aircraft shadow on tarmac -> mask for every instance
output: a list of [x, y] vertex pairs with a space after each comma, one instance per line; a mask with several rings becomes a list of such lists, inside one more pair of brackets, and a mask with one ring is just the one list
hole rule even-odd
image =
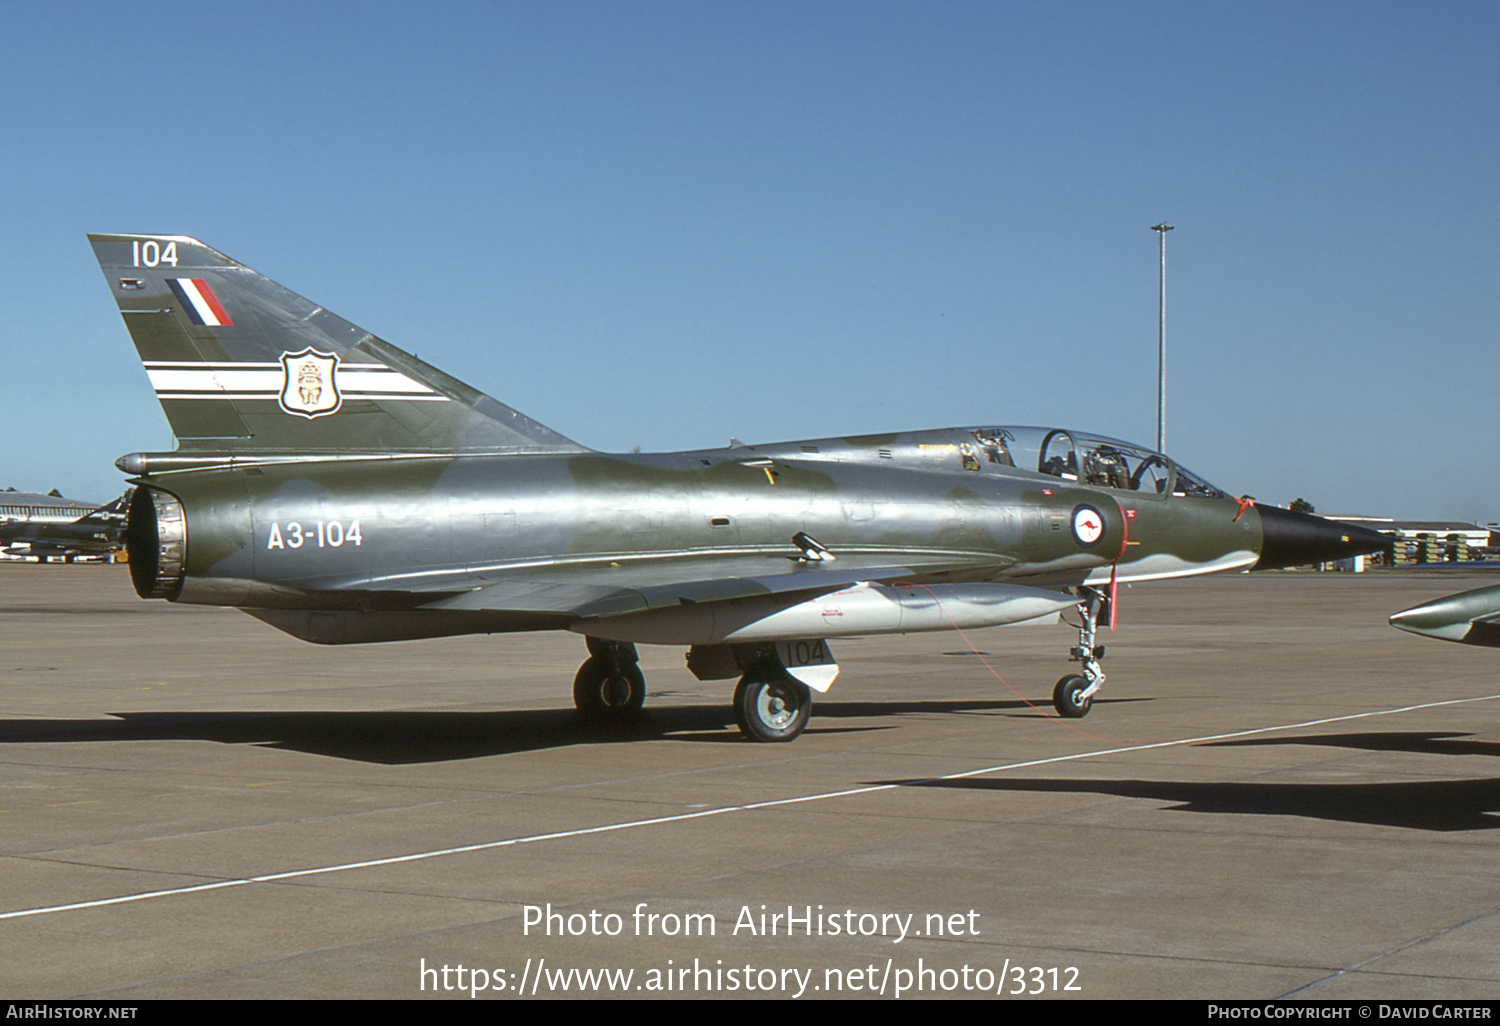
[[[66, 743], [195, 740], [266, 747], [363, 762], [396, 765], [460, 760], [587, 744], [629, 743], [660, 740], [741, 744], [730, 709], [720, 706], [660, 706], [608, 723], [592, 721], [571, 710], [433, 711], [206, 711], [128, 712], [97, 720], [0, 720], [0, 744]], [[903, 714], [958, 715], [1041, 715], [1021, 700], [918, 700], [894, 702], [834, 702], [817, 704], [819, 722], [864, 719], [876, 722], [857, 725], [812, 727], [806, 733], [812, 736], [892, 729], [880, 720]]]
[[1280, 738], [1208, 742], [1201, 747], [1239, 747], [1305, 745], [1335, 747], [1373, 751], [1419, 754], [1500, 756], [1500, 740], [1472, 740], [1473, 735], [1460, 732], [1425, 733], [1417, 732], [1372, 732], [1368, 733], [1296, 736]]
[[[1357, 784], [1055, 779], [1012, 780], [972, 778], [956, 780], [876, 781], [916, 787], [949, 788], [997, 794], [1004, 792], [1086, 793], [1178, 803], [1165, 811], [1202, 813], [1298, 817], [1441, 832], [1497, 829], [1500, 825], [1500, 778], [1407, 781]], [[1413, 751], [1430, 751], [1419, 744]], [[1406, 751], [1398, 745], [1385, 750]]]

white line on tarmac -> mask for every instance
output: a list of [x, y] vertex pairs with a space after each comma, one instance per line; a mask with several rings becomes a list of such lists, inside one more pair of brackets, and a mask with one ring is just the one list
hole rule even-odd
[[323, 874], [406, 863], [452, 855], [665, 824], [892, 790], [904, 787], [1079, 760], [1209, 742], [1449, 706], [1500, 699], [1500, 694], [1474, 698], [1449, 700], [1198, 737], [1118, 747], [993, 766], [905, 782], [874, 785], [637, 820], [426, 851], [378, 859], [290, 871], [61, 905], [30, 908], [0, 913], [0, 920], [111, 906], [151, 899], [178, 896], [248, 885], [304, 878]]

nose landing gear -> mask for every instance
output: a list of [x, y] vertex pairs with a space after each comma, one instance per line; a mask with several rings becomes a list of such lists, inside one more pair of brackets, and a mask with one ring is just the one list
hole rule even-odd
[[1108, 608], [1108, 597], [1102, 592], [1094, 587], [1082, 586], [1079, 590], [1080, 600], [1077, 607], [1081, 617], [1078, 645], [1071, 649], [1070, 659], [1081, 664], [1082, 674], [1069, 674], [1060, 679], [1054, 689], [1053, 704], [1059, 716], [1065, 718], [1080, 718], [1087, 715], [1091, 707], [1094, 695], [1106, 680], [1100, 661], [1105, 654], [1105, 646], [1095, 644], [1099, 616]]

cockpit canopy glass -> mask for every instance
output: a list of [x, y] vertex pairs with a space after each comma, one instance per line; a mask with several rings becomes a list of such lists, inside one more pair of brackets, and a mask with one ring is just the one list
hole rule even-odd
[[1000, 462], [1067, 480], [1093, 485], [1154, 494], [1223, 497], [1225, 493], [1175, 463], [1165, 455], [1131, 443], [1058, 429], [1010, 427], [976, 429], [974, 436], [991, 456], [991, 462]]

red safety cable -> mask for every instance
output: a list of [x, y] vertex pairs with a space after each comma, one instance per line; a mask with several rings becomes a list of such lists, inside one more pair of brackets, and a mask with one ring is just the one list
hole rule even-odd
[[1115, 560], [1111, 565], [1111, 571], [1108, 594], [1109, 598], [1109, 626], [1112, 633], [1116, 628], [1116, 622], [1117, 574], [1118, 564], [1125, 554], [1128, 544], [1128, 526], [1130, 515], [1117, 500], [1117, 507], [1121, 510], [1122, 539], [1120, 549]]
[[946, 612], [936, 594], [926, 585], [897, 582], [894, 586], [899, 587], [921, 588], [927, 591], [950, 624], [968, 646], [972, 652], [1000, 683], [1024, 704], [1048, 719], [1084, 737], [1112, 744], [1121, 744], [1126, 743], [1117, 740], [1091, 734], [1072, 726], [1059, 717], [1053, 716], [1031, 702], [1014, 689], [991, 665], [978, 650], [959, 626]]

